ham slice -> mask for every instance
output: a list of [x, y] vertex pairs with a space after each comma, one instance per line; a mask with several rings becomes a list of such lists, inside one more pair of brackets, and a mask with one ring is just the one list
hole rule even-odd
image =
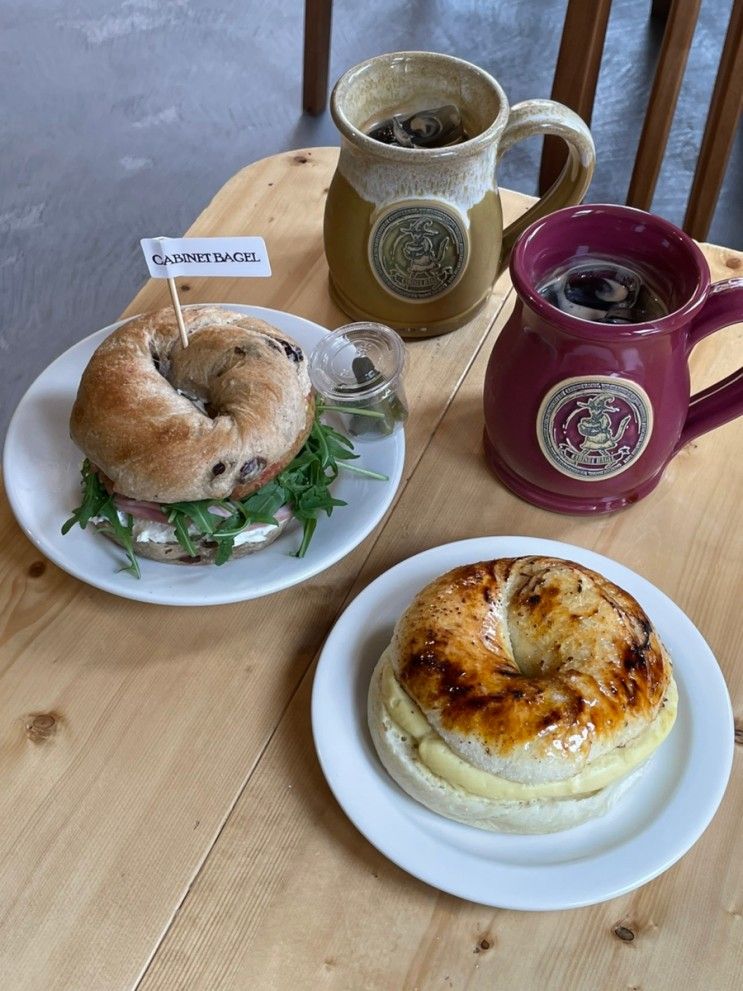
[[117, 493], [114, 497], [114, 503], [117, 509], [138, 518], [144, 519], [155, 522], [168, 524], [168, 520], [158, 504], [145, 501], [140, 501], [127, 498]]

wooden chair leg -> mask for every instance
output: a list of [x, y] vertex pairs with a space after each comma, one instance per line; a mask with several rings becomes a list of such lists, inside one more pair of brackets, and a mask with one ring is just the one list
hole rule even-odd
[[687, 233], [698, 240], [706, 240], [732, 146], [743, 102], [743, 0], [735, 0], [724, 44], [683, 226]]
[[673, 117], [699, 12], [700, 0], [673, 0], [665, 29], [660, 53], [627, 197], [627, 204], [646, 210], [650, 208], [661, 165], [665, 151]]
[[[590, 124], [611, 3], [611, 0], [569, 0], [553, 82], [552, 98], [567, 105]], [[559, 176], [567, 157], [566, 145], [558, 138], [549, 135], [544, 141], [539, 180], [539, 193], [544, 193]]]
[[327, 104], [328, 78], [330, 55], [332, 0], [305, 0], [303, 90], [303, 109], [308, 113], [316, 116], [323, 112]]

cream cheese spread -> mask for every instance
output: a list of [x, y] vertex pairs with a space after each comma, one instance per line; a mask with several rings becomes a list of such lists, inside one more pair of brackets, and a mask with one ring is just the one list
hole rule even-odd
[[678, 696], [676, 685], [672, 679], [662, 708], [651, 726], [630, 743], [597, 759], [577, 774], [567, 779], [527, 785], [489, 773], [473, 766], [457, 755], [430, 725], [420, 709], [398, 682], [391, 664], [388, 660], [382, 670], [381, 693], [386, 712], [399, 729], [415, 741], [418, 757], [429, 770], [447, 782], [473, 795], [487, 798], [519, 801], [532, 799], [572, 797], [596, 792], [623, 777], [650, 757], [669, 733], [675, 721]]
[[[148, 541], [162, 544], [176, 542], [175, 530], [171, 525], [143, 519], [134, 518], [132, 532], [134, 539], [143, 542]], [[266, 524], [241, 531], [234, 539], [234, 546], [241, 546], [245, 544], [262, 542], [276, 527], [272, 524]], [[194, 528], [189, 528], [189, 535], [198, 539], [204, 535]], [[128, 521], [128, 515], [119, 510], [118, 515], [121, 522], [126, 525]]]

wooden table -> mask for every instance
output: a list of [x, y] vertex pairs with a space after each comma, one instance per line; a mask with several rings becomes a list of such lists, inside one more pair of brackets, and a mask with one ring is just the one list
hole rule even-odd
[[[740, 456], [741, 423], [727, 425], [684, 449], [654, 493], [625, 513], [596, 519], [555, 516], [524, 504], [493, 481], [481, 451], [481, 388], [488, 354], [510, 308], [510, 282], [502, 276], [485, 311], [469, 326], [447, 337], [411, 344], [406, 468], [397, 499], [384, 521], [350, 556], [302, 586], [247, 603], [190, 610], [140, 605], [83, 585], [44, 560], [17, 528], [2, 498], [3, 550], [0, 560], [0, 987], [5, 991], [288, 989], [621, 989], [739, 989], [743, 956], [743, 780], [739, 751], [726, 797], [710, 828], [688, 854], [664, 875], [634, 893], [594, 907], [567, 912], [526, 914], [487, 908], [438, 892], [387, 862], [350, 824], [327, 789], [313, 751], [308, 699], [316, 655], [340, 611], [369, 581], [408, 555], [447, 541], [483, 534], [529, 534], [576, 543], [611, 556], [644, 575], [673, 598], [703, 632], [724, 670], [740, 725], [743, 709], [741, 588], [743, 460]], [[333, 148], [282, 154], [247, 168], [223, 188], [188, 232], [193, 235], [264, 234], [276, 274], [269, 280], [201, 280], [180, 286], [183, 300], [248, 302], [282, 308], [334, 328], [347, 320], [329, 301], [321, 236], [323, 203], [337, 154]], [[700, 387], [730, 371], [743, 324], [705, 341], [693, 355], [695, 385]], [[741, 272], [743, 255], [705, 246], [715, 280]], [[166, 284], [152, 281], [138, 294], [127, 314], [168, 305]], [[508, 217], [523, 208], [525, 197], [503, 193]]]

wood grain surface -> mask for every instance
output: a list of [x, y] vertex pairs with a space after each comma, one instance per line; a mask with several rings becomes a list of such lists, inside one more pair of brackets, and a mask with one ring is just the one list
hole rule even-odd
[[[346, 819], [324, 783], [312, 746], [308, 709], [313, 662], [338, 613], [370, 580], [400, 560], [430, 546], [477, 534], [526, 533], [576, 542], [622, 561], [668, 592], [701, 630], [722, 664], [739, 719], [743, 718], [743, 665], [736, 649], [741, 637], [741, 423], [701, 438], [676, 458], [657, 490], [627, 512], [599, 519], [574, 519], [544, 513], [513, 498], [486, 472], [480, 446], [482, 381], [489, 350], [509, 310], [505, 277], [477, 321], [450, 336], [411, 344], [408, 389], [412, 408], [405, 473], [398, 499], [380, 527], [351, 555], [311, 581], [266, 599], [226, 606], [186, 610], [130, 603], [81, 584], [44, 560], [13, 524], [4, 498], [0, 501], [3, 541], [0, 582], [0, 988], [84, 991], [227, 989], [602, 988], [737, 988], [743, 960], [743, 855], [739, 825], [743, 808], [740, 755], [722, 807], [704, 837], [677, 866], [639, 891], [603, 905], [571, 912], [523, 914], [470, 905], [413, 879], [380, 856]], [[330, 148], [278, 155], [241, 172], [221, 191], [189, 231], [193, 234], [264, 234], [276, 275], [270, 280], [179, 280], [183, 299], [248, 302], [289, 310], [333, 328], [346, 320], [329, 301], [320, 232], [323, 200], [337, 152]], [[731, 370], [743, 331], [740, 325], [703, 342], [693, 355], [694, 378], [699, 387]], [[715, 278], [737, 274], [741, 255], [705, 247]], [[126, 311], [131, 313], [167, 304], [165, 284], [149, 283]], [[503, 193], [509, 219], [528, 200]]]

